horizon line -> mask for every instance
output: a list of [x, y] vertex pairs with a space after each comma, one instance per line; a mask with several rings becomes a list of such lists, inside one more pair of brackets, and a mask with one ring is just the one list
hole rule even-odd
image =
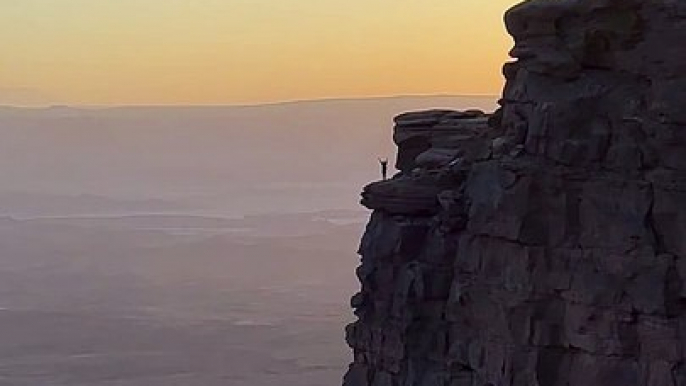
[[308, 99], [297, 99], [265, 102], [228, 104], [135, 104], [108, 105], [88, 104], [59, 104], [33, 105], [22, 105], [0, 104], [0, 108], [22, 109], [35, 110], [60, 109], [91, 109], [96, 110], [136, 108], [240, 108], [261, 107], [276, 106], [303, 103], [349, 102], [357, 101], [412, 98], [500, 98], [500, 94], [478, 94], [409, 94], [370, 96], [352, 97], [327, 97]]

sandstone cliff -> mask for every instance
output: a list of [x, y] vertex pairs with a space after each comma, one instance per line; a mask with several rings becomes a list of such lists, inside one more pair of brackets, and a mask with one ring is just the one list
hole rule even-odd
[[517, 60], [503, 67], [507, 81], [499, 111], [490, 116], [479, 112], [427, 111], [397, 116], [394, 139], [398, 147], [397, 176], [365, 187], [362, 203], [374, 211], [360, 246], [362, 263], [357, 272], [362, 286], [351, 302], [358, 320], [347, 328], [347, 339], [354, 352], [354, 361], [344, 380], [345, 386], [686, 386], [686, 47], [686, 0], [530, 0], [507, 12], [505, 22], [516, 43], [511, 55]]

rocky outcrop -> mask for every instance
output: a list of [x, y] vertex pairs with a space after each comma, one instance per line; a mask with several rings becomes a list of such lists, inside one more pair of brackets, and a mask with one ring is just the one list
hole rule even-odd
[[[484, 155], [488, 148], [489, 143], [485, 142], [481, 143], [482, 146], [460, 146], [466, 141], [475, 143], [473, 139], [488, 128], [488, 116], [481, 111], [473, 110], [464, 112], [444, 110], [433, 110], [419, 112], [405, 113], [395, 118], [395, 126], [393, 138], [398, 147], [398, 155], [396, 165], [396, 169], [406, 173], [412, 171], [419, 166], [430, 168], [444, 166], [459, 155], [475, 158]], [[457, 154], [466, 151], [470, 154]]]
[[505, 65], [506, 84], [498, 113], [433, 111], [404, 114], [397, 118], [394, 139], [398, 147], [398, 176], [366, 187], [362, 203], [374, 211], [360, 246], [362, 263], [357, 272], [362, 290], [351, 299], [358, 321], [347, 327], [347, 338], [355, 357], [344, 382], [346, 386], [686, 386], [686, 108], [686, 50], [679, 44], [686, 40], [686, 0], [532, 0], [515, 7], [506, 14], [506, 24], [515, 41], [514, 62]]

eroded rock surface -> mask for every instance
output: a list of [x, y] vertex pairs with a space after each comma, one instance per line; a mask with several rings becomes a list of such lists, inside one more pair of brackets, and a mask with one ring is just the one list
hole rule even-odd
[[686, 103], [686, 0], [535, 0], [518, 5], [506, 14], [506, 25], [516, 41], [511, 54], [516, 60], [503, 68], [507, 81], [499, 111], [492, 116], [477, 112], [428, 111], [405, 114], [397, 118], [394, 139], [398, 146], [397, 177], [365, 187], [363, 203], [374, 211], [360, 246], [362, 261], [357, 273], [363, 288], [351, 301], [359, 320], [347, 328], [347, 339], [355, 354], [344, 384], [353, 386], [686, 386]]

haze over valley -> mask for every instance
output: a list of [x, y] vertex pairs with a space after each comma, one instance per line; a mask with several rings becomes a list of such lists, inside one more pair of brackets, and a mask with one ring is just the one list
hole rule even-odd
[[377, 156], [393, 159], [392, 116], [404, 111], [436, 107], [494, 109], [496, 97], [409, 97], [301, 102], [244, 107], [0, 108], [0, 246], [0, 386], [265, 386], [337, 384], [351, 358], [343, 340], [343, 328], [352, 318], [347, 302], [358, 286], [354, 273], [358, 260], [355, 251], [368, 214], [357, 204], [361, 186], [379, 177]]

